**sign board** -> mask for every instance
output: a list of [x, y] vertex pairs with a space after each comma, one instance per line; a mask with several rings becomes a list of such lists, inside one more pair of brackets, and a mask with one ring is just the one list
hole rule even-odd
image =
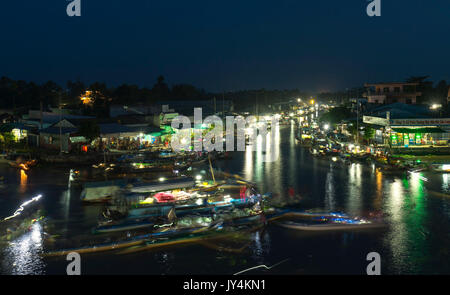
[[86, 138], [82, 136], [77, 136], [79, 137], [70, 137], [71, 144], [72, 143], [83, 143], [87, 142], [87, 139]]
[[392, 125], [399, 126], [441, 126], [450, 125], [450, 118], [431, 118], [427, 119], [396, 119], [392, 120]]
[[384, 126], [388, 126], [389, 124], [389, 120], [385, 118], [376, 117], [368, 116], [363, 116], [363, 122], [369, 124], [379, 125]]

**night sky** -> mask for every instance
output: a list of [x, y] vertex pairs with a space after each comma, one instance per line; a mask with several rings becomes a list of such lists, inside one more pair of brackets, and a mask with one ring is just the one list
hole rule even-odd
[[112, 85], [130, 83], [151, 87], [159, 74], [165, 75], [168, 84], [187, 83], [212, 91], [264, 88], [269, 89], [297, 88], [307, 91], [329, 91], [359, 86], [368, 81], [403, 80], [412, 75], [430, 75], [433, 81], [450, 80], [450, 0], [382, 0], [382, 16], [370, 18], [366, 13], [367, 0], [235, 0], [179, 0], [133, 0], [82, 0], [82, 17], [67, 17], [66, 7], [69, 2], [65, 0], [5, 0], [0, 3], [0, 76], [39, 82], [50, 80], [63, 84], [68, 80], [78, 78], [87, 83], [99, 81]]

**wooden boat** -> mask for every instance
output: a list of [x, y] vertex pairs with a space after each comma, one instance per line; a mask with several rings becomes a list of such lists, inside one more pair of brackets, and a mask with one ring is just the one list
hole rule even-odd
[[[43, 254], [43, 256], [65, 256], [69, 253], [76, 252], [80, 254], [93, 253], [116, 250], [126, 248], [131, 248], [126, 250], [120, 253], [122, 254], [131, 253], [152, 248], [156, 248], [198, 241], [205, 239], [211, 239], [220, 237], [223, 238], [237, 233], [233, 230], [229, 231], [222, 230], [224, 224], [222, 220], [206, 226], [181, 228], [162, 228], [155, 232], [137, 236], [127, 240], [111, 242], [77, 248], [52, 251]], [[253, 229], [262, 227], [264, 223], [259, 223], [255, 225], [255, 216], [250, 216], [246, 223], [244, 218], [240, 218], [240, 220], [236, 226], [246, 226], [250, 224], [253, 225]], [[233, 223], [232, 219], [228, 224]]]
[[123, 250], [118, 254], [127, 254], [150, 250], [171, 246], [195, 243], [201, 243], [209, 240], [224, 239], [229, 238], [241, 233], [247, 232], [251, 232], [259, 229], [263, 227], [264, 223], [255, 224], [249, 225], [248, 224], [242, 225], [238, 229], [234, 229], [222, 230], [218, 227], [212, 230], [208, 230], [208, 229], [190, 234], [190, 235], [178, 237], [170, 240], [153, 240], [147, 241], [140, 245]]
[[137, 171], [141, 172], [158, 171], [170, 171], [176, 168], [174, 163], [164, 162], [137, 162], [135, 163], [131, 163], [127, 165], [123, 166], [118, 166], [128, 171], [133, 172]]
[[143, 193], [163, 191], [174, 189], [178, 189], [189, 188], [195, 186], [195, 182], [192, 178], [182, 177], [149, 182], [138, 182], [138, 179], [119, 179], [106, 181], [92, 182], [85, 183], [80, 197], [83, 202], [92, 203], [105, 202], [109, 201], [124, 188], [128, 187], [128, 191], [132, 193]]
[[83, 202], [95, 203], [102, 202], [106, 202], [110, 200], [120, 189], [127, 185], [127, 181], [123, 179], [117, 179], [119, 180], [114, 180], [98, 182], [92, 182], [84, 184], [83, 189], [81, 193], [80, 198]]
[[223, 201], [211, 202], [207, 202], [206, 199], [198, 199], [194, 201], [186, 202], [163, 203], [147, 204], [133, 204], [123, 208], [119, 206], [111, 206], [107, 209], [107, 213], [103, 217], [110, 218], [114, 218], [115, 215], [119, 219], [138, 220], [161, 217], [167, 216], [173, 207], [177, 216], [196, 215], [210, 215], [214, 213], [218, 213], [235, 208], [245, 208], [254, 205], [258, 200], [253, 197], [247, 197], [249, 198], [237, 199], [231, 198]]
[[122, 231], [139, 229], [152, 227], [156, 224], [155, 223], [154, 221], [140, 221], [142, 222], [132, 223], [130, 222], [118, 224], [104, 225], [97, 227], [93, 230], [93, 233], [104, 233], [117, 232]]
[[291, 218], [344, 218], [348, 218], [349, 216], [343, 213], [337, 212], [313, 212], [303, 211], [288, 209], [279, 209], [271, 208], [265, 211], [266, 218], [268, 222], [272, 222], [280, 219]]
[[191, 188], [195, 186], [195, 182], [193, 178], [187, 177], [180, 177], [182, 178], [177, 178], [165, 180], [166, 179], [155, 182], [144, 183], [135, 185], [128, 189], [131, 193], [144, 193], [153, 192], [166, 191], [176, 189]]
[[137, 236], [127, 240], [105, 243], [77, 248], [52, 251], [43, 254], [43, 256], [65, 256], [69, 253], [76, 252], [80, 254], [101, 252], [108, 251], [130, 247], [142, 244], [147, 240], [150, 240], [160, 238], [167, 238], [173, 236], [185, 234], [198, 231], [206, 228], [204, 227], [195, 227], [197, 228], [174, 229], [163, 228], [159, 231]]

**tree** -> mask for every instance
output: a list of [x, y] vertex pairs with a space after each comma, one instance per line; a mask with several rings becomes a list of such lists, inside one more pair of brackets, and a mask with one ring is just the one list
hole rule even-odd
[[52, 81], [48, 81], [40, 87], [40, 100], [44, 103], [42, 104], [47, 105], [49, 104], [55, 106], [59, 106], [60, 100], [62, 93], [62, 89], [59, 85]]
[[342, 121], [342, 120], [350, 118], [352, 115], [351, 110], [345, 107], [337, 107], [332, 109], [326, 113], [322, 114], [319, 118], [319, 122], [323, 123], [336, 124]]
[[114, 90], [113, 95], [115, 102], [121, 104], [128, 104], [126, 105], [139, 101], [140, 97], [140, 90], [138, 86], [134, 85], [122, 84]]
[[70, 101], [70, 103], [78, 104], [80, 101], [79, 102], [79, 97], [84, 93], [86, 89], [85, 84], [78, 80], [74, 82], [70, 81], [67, 82], [68, 93], [68, 97]]
[[14, 141], [14, 137], [12, 133], [8, 132], [4, 132], [6, 133], [0, 133], [0, 143], [2, 147], [2, 149], [8, 149]]
[[375, 129], [370, 126], [366, 126], [364, 130], [364, 139], [370, 144], [371, 139], [374, 137], [375, 133]]
[[86, 121], [82, 123], [81, 124], [78, 131], [78, 132], [81, 136], [85, 137], [89, 142], [90, 143], [96, 139], [100, 136], [100, 128], [98, 124], [96, 122], [92, 121]]
[[449, 86], [444, 79], [436, 85], [435, 92], [435, 96], [437, 100], [438, 103], [442, 103], [444, 105], [446, 104]]
[[187, 84], [177, 84], [172, 87], [171, 96], [176, 99], [197, 99], [203, 94], [197, 88], [191, 85]]
[[407, 84], [408, 83], [418, 83], [417, 88], [416, 86], [416, 91], [421, 92], [421, 96], [418, 99], [418, 103], [428, 103], [431, 101], [433, 94], [433, 82], [429, 81], [425, 81], [430, 78], [428, 77], [430, 76], [413, 76], [406, 79]]
[[157, 83], [154, 86], [152, 90], [153, 94], [154, 94], [155, 98], [160, 99], [166, 99], [169, 97], [170, 91], [168, 85], [164, 82], [164, 78], [161, 74], [157, 79]]

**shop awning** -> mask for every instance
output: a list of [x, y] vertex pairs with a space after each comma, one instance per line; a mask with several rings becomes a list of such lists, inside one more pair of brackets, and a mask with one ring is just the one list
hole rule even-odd
[[440, 128], [436, 127], [432, 127], [416, 128], [397, 128], [393, 127], [392, 130], [398, 133], [446, 133], [446, 131]]

